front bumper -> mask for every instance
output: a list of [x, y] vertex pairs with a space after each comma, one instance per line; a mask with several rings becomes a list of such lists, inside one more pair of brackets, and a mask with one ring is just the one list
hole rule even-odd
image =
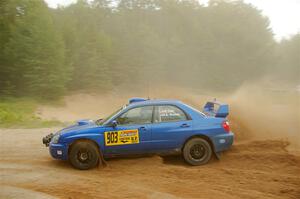
[[60, 143], [56, 143], [56, 144], [51, 142], [52, 139], [54, 135], [53, 133], [52, 133], [48, 135], [44, 137], [43, 137], [42, 141], [45, 146], [48, 147], [49, 145], [49, 151], [52, 157], [56, 159], [65, 160], [67, 160], [68, 156], [68, 146], [66, 144]]
[[67, 145], [58, 143], [57, 144], [51, 143], [50, 143], [49, 147], [49, 151], [51, 155], [54, 159], [67, 160], [68, 158], [68, 152]]
[[228, 133], [220, 134], [213, 137], [212, 136], [212, 141], [214, 145], [215, 149], [216, 154], [218, 152], [224, 151], [228, 149], [232, 146], [234, 139], [234, 134], [231, 132]]

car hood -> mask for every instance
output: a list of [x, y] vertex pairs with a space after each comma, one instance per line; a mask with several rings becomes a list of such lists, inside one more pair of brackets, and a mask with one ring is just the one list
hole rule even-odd
[[96, 121], [90, 120], [80, 120], [76, 122], [76, 124], [69, 126], [63, 129], [58, 132], [59, 134], [63, 134], [73, 132], [73, 133], [78, 132], [81, 130], [89, 128], [97, 127], [98, 125], [94, 122]]

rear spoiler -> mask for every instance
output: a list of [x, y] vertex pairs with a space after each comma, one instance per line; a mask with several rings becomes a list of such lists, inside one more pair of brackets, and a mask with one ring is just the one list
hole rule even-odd
[[203, 109], [203, 112], [208, 116], [218, 117], [225, 118], [228, 116], [229, 112], [229, 108], [228, 104], [221, 103], [221, 102], [214, 101], [210, 101], [206, 103]]

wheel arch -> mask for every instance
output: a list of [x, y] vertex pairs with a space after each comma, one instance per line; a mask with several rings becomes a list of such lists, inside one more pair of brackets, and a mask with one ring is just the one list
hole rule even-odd
[[78, 142], [89, 142], [93, 144], [97, 147], [99, 153], [101, 154], [102, 152], [101, 153], [101, 148], [100, 146], [95, 140], [87, 138], [80, 138], [73, 140], [68, 146], [68, 157], [69, 155], [71, 150], [74, 145]]
[[215, 154], [216, 156], [215, 148], [213, 143], [211, 139], [207, 136], [203, 134], [198, 134], [191, 136], [185, 140], [185, 141], [181, 148], [181, 151], [183, 151], [183, 149], [186, 143], [190, 140], [194, 138], [201, 138], [207, 141], [212, 149], [214, 155]]

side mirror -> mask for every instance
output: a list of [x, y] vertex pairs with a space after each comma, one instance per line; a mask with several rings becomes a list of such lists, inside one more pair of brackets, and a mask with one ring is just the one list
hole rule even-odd
[[115, 120], [113, 120], [110, 125], [111, 127], [115, 128], [117, 125], [117, 121]]

